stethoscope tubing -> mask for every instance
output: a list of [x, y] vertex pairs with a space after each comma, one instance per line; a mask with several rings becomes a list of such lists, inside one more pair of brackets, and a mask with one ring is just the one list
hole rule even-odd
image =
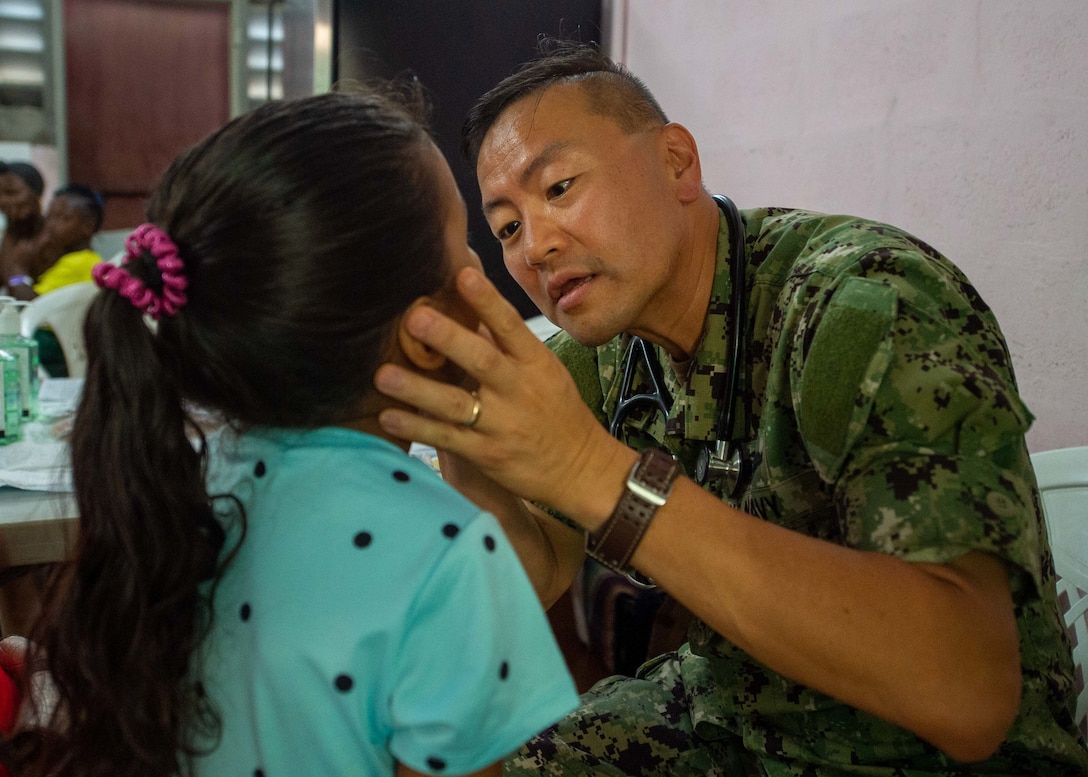
[[[730, 266], [731, 286], [732, 338], [730, 358], [730, 368], [725, 401], [720, 407], [715, 431], [716, 441], [710, 448], [728, 447], [733, 441], [736, 406], [740, 383], [739, 377], [746, 352], [745, 329], [747, 311], [746, 266], [743, 225], [738, 209], [731, 199], [723, 195], [714, 195], [715, 202], [728, 221], [731, 246]], [[632, 337], [624, 354], [619, 398], [609, 425], [610, 434], [618, 438], [622, 435], [623, 424], [635, 409], [651, 405], [667, 417], [673, 400], [666, 387], [659, 363], [650, 353], [651, 346], [640, 337]], [[651, 393], [641, 393], [628, 396], [639, 360], [644, 364], [653, 389]]]
[[734, 436], [735, 408], [739, 389], [739, 377], [746, 352], [745, 328], [747, 312], [746, 261], [744, 250], [743, 224], [738, 209], [731, 199], [723, 195], [713, 195], [719, 208], [727, 217], [731, 243], [731, 298], [733, 337], [731, 352], [731, 365], [725, 405], [720, 408], [716, 436], [718, 442], [732, 443]]

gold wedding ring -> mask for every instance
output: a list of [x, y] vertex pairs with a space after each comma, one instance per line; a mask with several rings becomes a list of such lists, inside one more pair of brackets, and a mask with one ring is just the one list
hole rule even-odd
[[481, 409], [481, 404], [476, 391], [472, 391], [471, 396], [473, 400], [473, 404], [470, 417], [467, 421], [463, 422], [463, 425], [467, 428], [471, 428], [476, 425], [480, 415]]

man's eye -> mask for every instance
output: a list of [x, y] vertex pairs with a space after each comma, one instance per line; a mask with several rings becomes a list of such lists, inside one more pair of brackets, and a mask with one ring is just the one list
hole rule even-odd
[[552, 185], [548, 190], [548, 195], [553, 198], [560, 196], [568, 190], [571, 184], [573, 179], [566, 179]]
[[496, 237], [501, 241], [509, 238], [520, 228], [521, 224], [519, 221], [511, 221], [496, 231]]

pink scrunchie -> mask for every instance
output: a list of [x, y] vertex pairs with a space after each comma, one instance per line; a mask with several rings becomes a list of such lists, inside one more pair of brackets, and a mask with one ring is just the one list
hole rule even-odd
[[[178, 254], [177, 246], [167, 234], [156, 225], [145, 223], [136, 228], [126, 239], [124, 256], [121, 267], [105, 262], [97, 264], [92, 270], [92, 277], [100, 287], [115, 290], [142, 312], [156, 320], [162, 317], [175, 315], [187, 302], [185, 291], [189, 281], [184, 274], [184, 264]], [[154, 257], [162, 279], [162, 293], [158, 294], [148, 288], [144, 282], [130, 273], [126, 268], [129, 263], [141, 259], [146, 252]]]

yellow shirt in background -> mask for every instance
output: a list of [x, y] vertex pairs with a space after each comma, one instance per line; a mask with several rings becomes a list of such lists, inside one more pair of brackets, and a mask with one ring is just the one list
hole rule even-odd
[[92, 280], [92, 267], [102, 261], [101, 256], [91, 249], [85, 249], [63, 255], [48, 269], [41, 276], [33, 288], [38, 295], [42, 295], [46, 293], [68, 285]]

